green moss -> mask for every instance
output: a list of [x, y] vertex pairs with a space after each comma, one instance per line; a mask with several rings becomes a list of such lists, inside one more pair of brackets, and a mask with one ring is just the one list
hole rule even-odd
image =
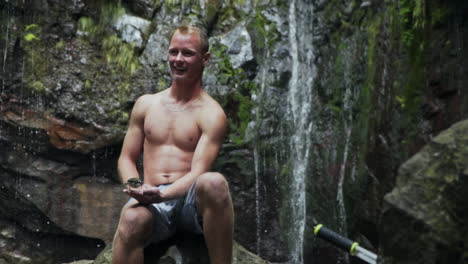
[[253, 41], [254, 54], [261, 54], [256, 56], [256, 60], [261, 64], [263, 63], [264, 57], [265, 52], [269, 49], [273, 49], [273, 48], [280, 38], [280, 34], [277, 30], [275, 25], [271, 21], [267, 20], [261, 12], [261, 8], [256, 9], [255, 17], [248, 22], [247, 29], [252, 37]]
[[343, 57], [342, 53], [345, 48], [345, 43], [341, 41], [341, 37], [337, 35], [340, 35], [336, 31], [333, 35], [335, 36], [333, 43], [340, 43], [335, 59], [332, 76], [330, 81], [327, 86], [331, 92], [328, 93], [326, 105], [328, 109], [332, 110], [332, 112], [338, 115], [342, 113], [342, 107], [345, 88], [343, 86], [344, 66]]
[[232, 64], [227, 56], [227, 47], [218, 43], [212, 46], [211, 49], [212, 56], [218, 60], [219, 71], [217, 77], [220, 84], [236, 88], [234, 93], [222, 98], [219, 98], [220, 103], [224, 109], [228, 112], [229, 137], [232, 142], [240, 145], [244, 143], [245, 132], [249, 122], [251, 121], [251, 111], [254, 103], [251, 100], [251, 94], [258, 89], [256, 85], [253, 81], [249, 80], [246, 74], [242, 68], [233, 68]]
[[419, 108], [421, 101], [421, 95], [425, 86], [425, 56], [427, 45], [425, 38], [427, 30], [428, 20], [426, 12], [426, 4], [425, 0], [409, 1], [411, 0], [400, 0], [399, 3], [400, 7], [399, 14], [401, 23], [401, 34], [400, 39], [408, 54], [408, 66], [406, 79], [398, 97], [404, 110], [408, 112], [410, 115], [414, 115]]
[[91, 39], [93, 39], [98, 36], [100, 32], [104, 30], [105, 29], [99, 26], [99, 25], [95, 23], [94, 19], [89, 17], [81, 17], [79, 20], [78, 24], [78, 28], [79, 30], [87, 33], [87, 37]]
[[242, 144], [244, 139], [246, 129], [251, 119], [251, 110], [253, 106], [253, 102], [251, 100], [249, 95], [243, 95], [237, 92], [234, 96], [234, 100], [238, 101], [237, 118], [237, 124], [233, 124], [235, 129], [237, 133], [230, 138], [234, 141], [233, 142], [238, 144]]
[[120, 4], [110, 1], [101, 2], [100, 13], [96, 23], [95, 19], [88, 17], [81, 17], [79, 21], [79, 30], [86, 32], [85, 38], [93, 42], [97, 42], [101, 47], [105, 54], [106, 62], [112, 67], [122, 73], [126, 76], [130, 76], [135, 73], [136, 70], [141, 67], [138, 57], [135, 53], [133, 45], [124, 42], [115, 34], [109, 34], [107, 28], [110, 25], [119, 17], [125, 14], [125, 9]]
[[158, 78], [157, 89], [159, 91], [161, 91], [169, 87], [169, 85], [168, 81], [164, 78], [160, 77], [162, 78]]
[[45, 92], [45, 87], [41, 81], [34, 81], [31, 85], [31, 86], [37, 93], [42, 94]]
[[166, 0], [165, 2], [166, 6], [172, 9], [175, 8], [179, 6], [181, 1], [179, 0]]
[[115, 121], [117, 123], [123, 126], [125, 126], [128, 124], [129, 118], [129, 113], [125, 111], [118, 109], [117, 109], [110, 112], [109, 117]]
[[130, 75], [132, 75], [140, 66], [140, 64], [137, 55], [135, 54], [133, 45], [123, 42], [117, 35], [113, 34], [103, 39], [102, 43], [102, 47], [105, 53], [105, 57], [108, 64], [117, 67], [121, 71]]
[[365, 93], [370, 93], [373, 89], [373, 84], [374, 86], [377, 65], [376, 64], [376, 57], [377, 39], [381, 24], [381, 21], [377, 16], [370, 24], [368, 27], [368, 38], [369, 40], [368, 45], [367, 68], [368, 68], [367, 77], [365, 88]]
[[125, 101], [128, 96], [129, 92], [130, 84], [129, 82], [123, 82], [119, 84], [118, 89], [119, 93], [119, 97], [120, 101]]
[[120, 101], [125, 101], [129, 93], [129, 88], [132, 81], [132, 76], [141, 66], [133, 45], [125, 42], [115, 34], [107, 29], [115, 22], [115, 20], [119, 17], [125, 14], [125, 9], [118, 2], [106, 0], [106, 1], [101, 0], [98, 5], [100, 9], [99, 16], [95, 18], [87, 17], [81, 17], [79, 20], [79, 30], [83, 32], [82, 39], [91, 43], [99, 46], [102, 52], [104, 60], [113, 75], [118, 78], [117, 83], [114, 85], [118, 87], [118, 97]]
[[[230, 140], [236, 144], [240, 145], [244, 144], [244, 139], [246, 130], [249, 123], [252, 119], [251, 111], [254, 104], [253, 103], [250, 96], [257, 88], [254, 82], [250, 81], [245, 81], [237, 84], [239, 89], [233, 94], [224, 99], [221, 105], [229, 112], [234, 114], [231, 114], [228, 122], [230, 132], [229, 135]], [[239, 77], [247, 79], [244, 73]]]
[[45, 55], [44, 50], [44, 44], [41, 38], [42, 32], [40, 25], [36, 24], [29, 24], [31, 25], [26, 25], [22, 34], [24, 41], [21, 42], [21, 46], [25, 52], [24, 79], [26, 81], [26, 85], [36, 94], [41, 94], [45, 93], [46, 89], [43, 83], [44, 78], [48, 75], [48, 61]]
[[31, 33], [27, 33], [24, 38], [27, 42], [30, 42], [36, 40], [40, 40], [35, 34]]
[[55, 45], [55, 49], [60, 50], [62, 50], [65, 46], [65, 42], [62, 40], [58, 41]]
[[26, 42], [30, 42], [39, 41], [40, 39], [39, 35], [41, 34], [41, 29], [39, 25], [35, 24], [31, 24], [26, 26], [25, 25], [24, 34], [24, 39]]
[[91, 88], [91, 81], [89, 80], [85, 80], [84, 85], [84, 89], [86, 90], [90, 90]]

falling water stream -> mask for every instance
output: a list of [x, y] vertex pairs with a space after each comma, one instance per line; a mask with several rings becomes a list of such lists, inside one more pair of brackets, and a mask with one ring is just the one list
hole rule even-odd
[[256, 250], [257, 254], [260, 254], [261, 236], [261, 224], [260, 203], [260, 181], [259, 162], [258, 151], [256, 147], [254, 147], [254, 153], [255, 175], [255, 191], [256, 197], [255, 201], [256, 217]]
[[291, 139], [291, 148], [293, 180], [291, 193], [292, 197], [292, 232], [290, 242], [292, 263], [303, 263], [303, 250], [306, 210], [305, 181], [308, 169], [311, 140], [312, 124], [310, 116], [311, 115], [312, 103], [313, 81], [315, 76], [313, 63], [313, 50], [311, 38], [311, 21], [310, 17], [312, 14], [311, 5], [305, 5], [300, 1], [293, 0], [290, 5], [289, 12], [289, 35], [290, 49], [292, 60], [292, 75], [289, 84], [289, 92], [288, 96], [289, 104], [288, 115], [292, 120], [293, 133]]
[[3, 75], [2, 82], [2, 87], [1, 92], [3, 92], [5, 87], [5, 81], [4, 79], [6, 75], [6, 64], [8, 51], [9, 41], [10, 20], [9, 15], [9, 8], [7, 8], [5, 12], [5, 10], [0, 11], [3, 13], [6, 13], [5, 19], [6, 21], [6, 25], [4, 26], [5, 30], [5, 35], [4, 33], [5, 38], [5, 42], [4, 46], [2, 62], [2, 77]]

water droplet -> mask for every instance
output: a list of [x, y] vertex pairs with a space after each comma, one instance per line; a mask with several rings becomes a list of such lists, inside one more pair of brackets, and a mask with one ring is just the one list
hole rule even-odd
[[29, 194], [25, 195], [29, 198], [32, 196]]
[[101, 244], [97, 244], [97, 248], [100, 248], [101, 246]]
[[41, 244], [37, 243], [37, 247], [40, 247], [40, 245]]
[[48, 226], [50, 223], [50, 221], [47, 221]]

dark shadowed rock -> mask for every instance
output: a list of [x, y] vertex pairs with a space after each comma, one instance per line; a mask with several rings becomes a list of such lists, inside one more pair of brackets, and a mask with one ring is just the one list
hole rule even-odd
[[155, 10], [159, 9], [163, 3], [163, 1], [145, 0], [125, 0], [124, 2], [126, 3], [131, 11], [137, 15], [147, 19], [151, 19], [154, 14]]
[[[150, 264], [209, 264], [209, 258], [203, 236], [191, 235], [181, 235], [170, 241], [165, 241], [164, 243], [154, 244], [145, 249], [145, 263]], [[266, 264], [269, 263], [247, 250], [238, 243], [234, 243], [233, 252], [233, 264]], [[110, 264], [112, 260], [112, 245], [108, 245], [99, 255], [93, 264]], [[72, 264], [79, 264], [75, 262]]]
[[466, 202], [468, 197], [468, 119], [454, 125], [437, 136], [425, 147], [400, 167], [396, 185], [392, 192], [385, 196], [386, 206], [382, 221], [382, 228], [384, 237], [382, 247], [383, 263], [466, 263], [467, 259], [466, 253], [468, 248], [465, 242], [468, 235], [468, 229], [465, 225], [468, 221], [468, 206]]

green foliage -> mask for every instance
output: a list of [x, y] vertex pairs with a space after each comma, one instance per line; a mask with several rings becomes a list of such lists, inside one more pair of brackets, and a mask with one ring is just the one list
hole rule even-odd
[[113, 23], [121, 16], [125, 14], [125, 10], [120, 4], [113, 1], [100, 1], [100, 10], [98, 18], [94, 19], [90, 17], [82, 17], [79, 19], [78, 28], [80, 31], [85, 32], [88, 39], [93, 41], [97, 41], [101, 40], [101, 38], [106, 36], [107, 28]]
[[111, 65], [115, 65], [118, 69], [131, 75], [136, 71], [140, 64], [139, 63], [138, 58], [135, 54], [133, 45], [124, 42], [114, 34], [103, 39], [102, 43], [102, 47], [105, 52], [105, 56], [107, 63]]
[[91, 86], [91, 81], [89, 80], [85, 80], [84, 85], [84, 89], [86, 90], [90, 90]]
[[399, 103], [401, 108], [404, 109], [405, 109], [406, 105], [405, 100], [406, 99], [400, 96], [397, 96], [395, 97], [398, 102]]
[[376, 57], [377, 39], [381, 24], [381, 19], [377, 17], [369, 24], [368, 29], [369, 38], [368, 49], [368, 55], [367, 60], [368, 70], [366, 84], [364, 92], [369, 94], [373, 89], [374, 82], [376, 73]]
[[116, 108], [118, 109], [115, 109], [109, 113], [109, 116], [119, 124], [127, 126], [129, 119], [129, 113], [125, 111], [120, 108]]
[[[275, 25], [271, 21], [267, 20], [261, 12], [260, 8], [257, 8], [254, 18], [250, 22], [247, 26], [247, 28], [252, 37], [255, 51], [254, 54], [265, 54], [265, 50], [266, 51], [273, 48], [280, 38], [280, 34], [277, 30]], [[256, 57], [260, 64], [262, 63], [264, 55], [261, 55]]]
[[399, 13], [402, 22], [401, 27], [401, 42], [406, 49], [408, 54], [408, 69], [406, 79], [400, 93], [396, 98], [403, 109], [407, 111], [411, 116], [419, 108], [421, 93], [424, 87], [425, 58], [425, 54], [427, 46], [425, 39], [430, 23], [426, 23], [429, 19], [426, 13], [426, 0], [399, 0], [399, 4], [400, 8]]
[[26, 31], [38, 30], [39, 29], [39, 25], [35, 24], [29, 24], [31, 25], [27, 25], [25, 28], [25, 32]]
[[419, 34], [424, 30], [426, 23], [425, 4], [425, 0], [399, 0], [400, 9], [399, 13], [403, 23], [402, 41], [406, 46], [411, 47], [417, 39]]
[[242, 91], [238, 93], [234, 94], [233, 100], [238, 103], [236, 123], [230, 123], [232, 129], [233, 127], [235, 134], [231, 133], [231, 139], [234, 143], [238, 144], [242, 144], [244, 141], [245, 132], [249, 123], [251, 119], [251, 111], [253, 106], [253, 102], [251, 101], [250, 96], [251, 91], [257, 89], [253, 82], [248, 82], [243, 85], [245, 85], [244, 89], [250, 91], [246, 93], [246, 95], [242, 94]]
[[165, 3], [167, 6], [171, 7], [175, 7], [180, 4], [181, 1], [179, 0], [166, 0]]
[[34, 40], [40, 40], [37, 36], [32, 33], [27, 33], [24, 38], [27, 42], [30, 42]]
[[65, 42], [62, 40], [58, 41], [55, 45], [55, 48], [58, 50], [60, 50], [64, 48], [65, 46]]
[[211, 52], [214, 58], [219, 59], [219, 72], [217, 77], [220, 84], [236, 88], [234, 93], [220, 100], [220, 103], [227, 112], [231, 113], [228, 121], [230, 133], [229, 136], [231, 141], [239, 145], [244, 143], [245, 132], [249, 122], [251, 121], [251, 111], [254, 103], [250, 100], [252, 92], [258, 88], [253, 81], [249, 80], [246, 74], [242, 68], [234, 68], [226, 54], [227, 46], [216, 44], [211, 47]]
[[42, 28], [37, 24], [30, 24], [25, 26], [23, 33], [23, 40], [21, 45], [25, 52], [26, 61], [24, 61], [24, 80], [26, 81], [26, 85], [34, 92], [38, 94], [43, 94], [46, 90], [46, 89], [43, 83], [43, 79], [47, 74], [48, 62], [46, 58], [42, 52], [43, 48], [43, 41], [41, 40]]
[[130, 87], [130, 83], [128, 82], [122, 82], [118, 87], [119, 94], [119, 98], [123, 101], [128, 97], [128, 92]]
[[165, 78], [161, 77], [159, 79], [158, 77], [157, 90], [160, 91], [161, 91], [167, 88], [168, 86], [169, 88], [169, 84], [168, 82]]
[[89, 17], [82, 17], [79, 19], [78, 28], [79, 30], [87, 33], [87, 35], [89, 38], [93, 38], [99, 35], [103, 29], [103, 28], [98, 26], [94, 21], [95, 20]]
[[438, 24], [443, 23], [447, 16], [449, 12], [447, 8], [443, 7], [434, 7], [432, 8], [431, 17], [431, 26], [434, 26]]
[[40, 94], [43, 94], [45, 91], [45, 87], [41, 81], [34, 81], [31, 85], [31, 86], [34, 90]]
[[113, 23], [116, 19], [120, 17], [126, 13], [124, 8], [121, 6], [120, 1], [116, 1], [106, 0], [101, 6], [100, 11], [100, 15], [99, 19], [101, 25], [109, 25]]
[[36, 24], [31, 24], [26, 26], [24, 32], [25, 32], [24, 39], [24, 40], [28, 42], [37, 41], [41, 39], [37, 36], [41, 33], [41, 28]]
[[[81, 17], [79, 20], [79, 30], [85, 33], [83, 37], [87, 40], [100, 46], [104, 54], [105, 61], [110, 67], [114, 74], [118, 75], [122, 82], [119, 86], [119, 94], [122, 95], [126, 93], [129, 86], [130, 78], [141, 66], [133, 45], [126, 43], [115, 34], [110, 33], [109, 28], [114, 21], [125, 13], [125, 9], [120, 4], [113, 1], [101, 1], [99, 15], [96, 19], [89, 17]], [[126, 97], [121, 95], [122, 100]]]

